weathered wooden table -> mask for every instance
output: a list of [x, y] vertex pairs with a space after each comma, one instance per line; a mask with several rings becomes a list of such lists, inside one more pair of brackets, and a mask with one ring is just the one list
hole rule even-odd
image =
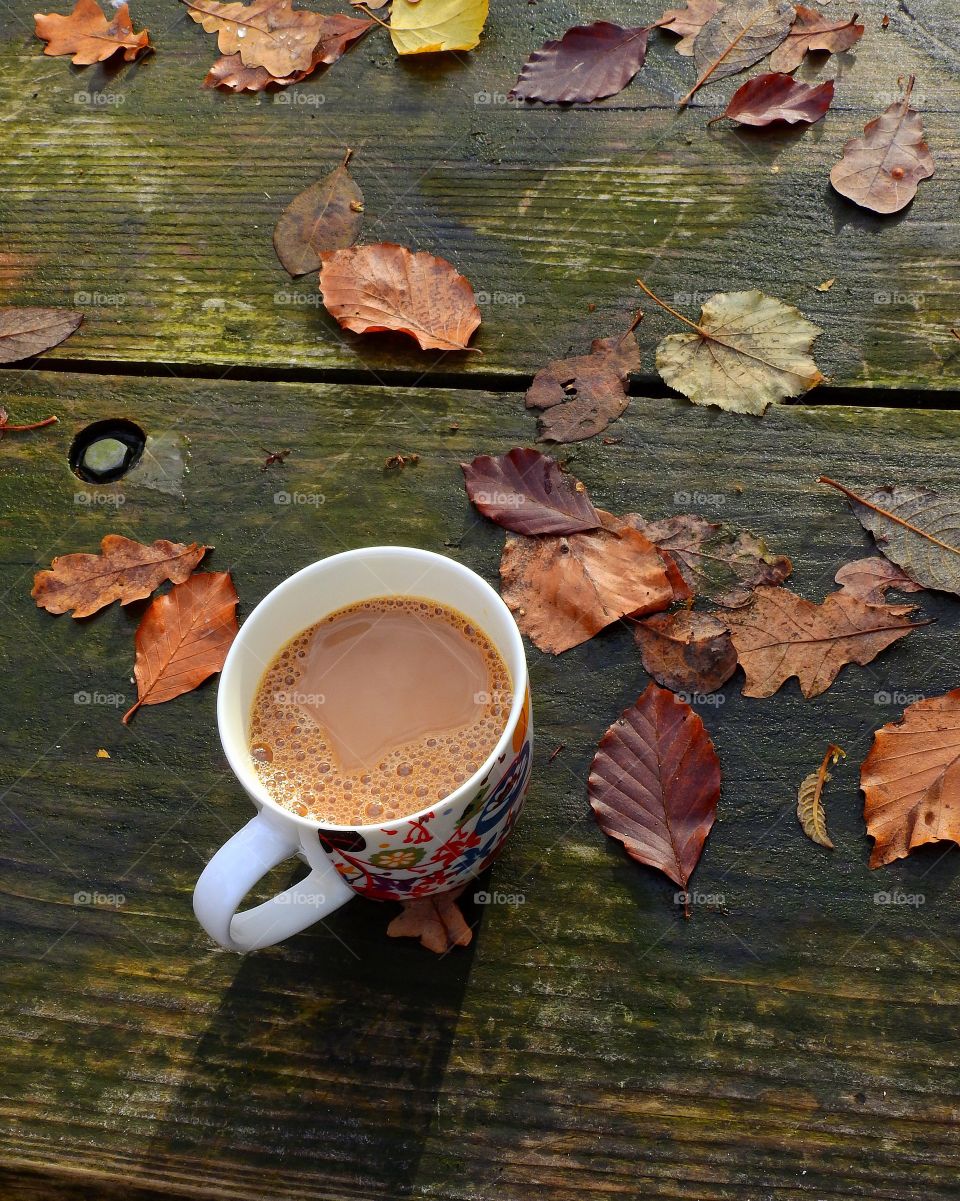
[[[637, 1198], [939, 1201], [960, 1196], [958, 850], [931, 847], [879, 872], [869, 872], [857, 771], [875, 728], [898, 715], [907, 699], [956, 687], [960, 610], [953, 599], [922, 594], [932, 625], [806, 703], [793, 683], [770, 701], [743, 700], [735, 680], [703, 714], [724, 765], [720, 815], [694, 882], [723, 901], [683, 921], [666, 880], [630, 862], [589, 818], [584, 782], [597, 737], [647, 682], [628, 633], [619, 627], [556, 660], [530, 650], [539, 750], [527, 809], [490, 882], [524, 903], [468, 907], [475, 943], [441, 959], [384, 935], [393, 907], [360, 900], [285, 945], [243, 959], [214, 948], [192, 918], [190, 891], [203, 862], [250, 813], [216, 741], [213, 685], [120, 725], [117, 696], [131, 696], [132, 636], [142, 605], [79, 622], [35, 610], [31, 575], [58, 553], [95, 549], [106, 531], [215, 544], [211, 565], [234, 573], [243, 614], [294, 568], [345, 547], [388, 541], [445, 551], [495, 581], [501, 535], [467, 506], [457, 461], [533, 441], [521, 393], [539, 365], [621, 328], [638, 302], [636, 275], [693, 314], [702, 295], [753, 285], [795, 304], [826, 330], [815, 351], [829, 384], [760, 421], [700, 410], [669, 395], [653, 372], [652, 348], [672, 323], [651, 305], [639, 334], [646, 364], [612, 446], [596, 439], [572, 449], [573, 466], [603, 507], [658, 516], [692, 507], [674, 494], [703, 493], [716, 515], [759, 532], [795, 561], [794, 587], [819, 601], [839, 566], [869, 545], [837, 496], [813, 483], [820, 471], [853, 483], [916, 481], [960, 491], [960, 381], [958, 225], [960, 16], [949, 0], [891, 4], [862, 0], [867, 33], [855, 52], [802, 75], [839, 75], [838, 100], [825, 121], [804, 132], [750, 134], [705, 124], [738, 79], [706, 89], [683, 115], [672, 102], [692, 82], [691, 66], [655, 34], [647, 67], [621, 96], [586, 109], [518, 108], [504, 98], [527, 51], [579, 20], [652, 21], [654, 1], [497, 3], [477, 53], [400, 62], [379, 30], [327, 73], [274, 98], [202, 91], [214, 44], [169, 0], [137, 0], [134, 18], [151, 30], [158, 53], [116, 73], [43, 57], [32, 33], [32, 4], [14, 0], [0, 10], [2, 302], [84, 307], [81, 332], [39, 361], [0, 372], [0, 401], [18, 422], [57, 413], [60, 424], [0, 445], [3, 686], [0, 710], [4, 994], [0, 1192], [5, 1198], [314, 1198], [337, 1201]], [[488, 297], [475, 355], [424, 354], [403, 338], [346, 336], [316, 303], [313, 280], [289, 281], [269, 240], [278, 209], [351, 148], [366, 201], [365, 236], [444, 254]], [[912, 72], [938, 171], [903, 215], [875, 218], [832, 194], [826, 177], [844, 142], [896, 96], [898, 76]], [[74, 436], [93, 421], [128, 417], [183, 458], [182, 497], [128, 479], [122, 505], [88, 504], [66, 457]], [[833, 855], [806, 842], [794, 821], [795, 788], [832, 740], [848, 750], [830, 791]], [[262, 449], [292, 448], [285, 465], [261, 472]], [[923, 897], [914, 907], [876, 904], [878, 891]], [[323, 504], [275, 503], [277, 491], [323, 496]], [[420, 454], [416, 466], [384, 471], [395, 452]]]

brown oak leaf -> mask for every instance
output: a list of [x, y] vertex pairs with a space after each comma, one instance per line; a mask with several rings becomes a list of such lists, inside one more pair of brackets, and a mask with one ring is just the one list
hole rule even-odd
[[465, 350], [482, 318], [469, 281], [446, 260], [425, 252], [414, 253], [394, 243], [377, 243], [323, 253], [319, 283], [324, 305], [342, 327], [357, 333], [397, 331], [413, 337], [422, 349]]
[[637, 530], [600, 511], [606, 528], [567, 536], [528, 537], [516, 534], [507, 535], [500, 566], [502, 598], [514, 614], [520, 628], [540, 650], [557, 655], [586, 641], [613, 622], [628, 615], [641, 616], [666, 609], [675, 599], [674, 584], [656, 547]]
[[829, 80], [815, 87], [794, 80], [791, 75], [784, 73], [766, 73], [749, 80], [734, 93], [723, 113], [711, 120], [709, 124], [727, 118], [743, 125], [762, 127], [776, 122], [795, 123], [814, 123], [822, 119], [830, 107], [834, 94], [834, 80]]
[[466, 885], [462, 885], [456, 889], [411, 901], [401, 902], [403, 911], [388, 924], [387, 933], [390, 937], [410, 937], [419, 938], [422, 946], [437, 954], [445, 954], [455, 946], [468, 946], [472, 940], [472, 930], [465, 920], [457, 902]]
[[54, 558], [50, 568], [36, 573], [31, 594], [39, 607], [58, 615], [73, 609], [73, 618], [87, 617], [116, 600], [126, 604], [146, 597], [167, 579], [177, 584], [186, 581], [210, 547], [195, 543], [184, 545], [160, 539], [148, 546], [117, 534], [107, 534], [102, 541], [100, 554], [78, 553]]
[[83, 317], [81, 313], [65, 309], [33, 307], [0, 307], [0, 363], [14, 362], [40, 354], [68, 338], [81, 324]]
[[916, 583], [892, 562], [882, 556], [872, 556], [846, 563], [836, 573], [835, 580], [841, 587], [841, 591], [852, 595], [869, 604], [883, 604], [888, 590], [907, 593], [922, 591], [922, 586]]
[[826, 15], [801, 4], [796, 4], [796, 17], [787, 36], [771, 55], [770, 66], [772, 71], [791, 73], [798, 67], [808, 52], [838, 53], [850, 49], [863, 35], [866, 26], [857, 23], [857, 13], [845, 22], [833, 21]]
[[607, 21], [597, 21], [589, 25], [569, 28], [559, 40], [551, 40], [532, 53], [523, 66], [516, 84], [509, 94], [509, 98], [548, 103], [590, 102], [617, 94], [626, 87], [645, 62], [649, 29], [645, 27], [622, 27]]
[[273, 238], [274, 246], [282, 264], [293, 277], [320, 269], [322, 252], [351, 246], [358, 237], [362, 223], [363, 195], [347, 169], [353, 152], [348, 148], [342, 161], [332, 172], [297, 195], [282, 212], [275, 228]]
[[533, 449], [515, 448], [506, 454], [498, 456], [479, 455], [469, 464], [461, 463], [468, 497], [481, 513], [505, 528], [524, 535], [567, 534], [600, 528], [602, 519], [590, 500], [585, 487], [579, 480], [562, 472], [555, 460]]
[[332, 64], [342, 56], [352, 43], [373, 27], [376, 22], [354, 18], [340, 14], [333, 14], [326, 17], [321, 29], [320, 39], [313, 51], [310, 65], [307, 69], [294, 71], [282, 77], [276, 77], [262, 66], [246, 67], [239, 53], [222, 55], [215, 61], [203, 82], [204, 87], [222, 87], [238, 92], [260, 93], [271, 85], [282, 87], [305, 80], [319, 66]]
[[925, 140], [923, 125], [919, 114], [909, 106], [915, 80], [911, 75], [902, 99], [890, 105], [882, 115], [866, 124], [863, 136], [849, 140], [844, 147], [842, 158], [831, 169], [830, 180], [835, 190], [861, 207], [883, 214], [900, 211], [914, 199], [920, 181], [933, 175], [935, 170], [933, 157]]
[[37, 37], [46, 42], [44, 54], [52, 56], [72, 55], [72, 64], [80, 66], [104, 61], [121, 51], [126, 62], [132, 61], [151, 48], [148, 30], [134, 33], [127, 3], [121, 5], [110, 21], [94, 0], [78, 0], [70, 14], [35, 14], [35, 32]]
[[621, 842], [631, 857], [662, 872], [685, 890], [716, 816], [721, 776], [718, 755], [699, 715], [685, 702], [652, 682], [642, 695], [603, 735], [591, 768], [587, 790], [594, 815], [603, 832]]
[[634, 331], [642, 318], [640, 313], [625, 334], [616, 337], [595, 339], [588, 355], [554, 361], [537, 372], [526, 394], [526, 408], [543, 410], [538, 418], [540, 441], [567, 443], [592, 437], [606, 429], [610, 422], [622, 415], [629, 403], [626, 387], [631, 370], [640, 370], [641, 358]]
[[662, 686], [676, 692], [712, 693], [728, 681], [737, 669], [738, 659], [726, 625], [712, 615], [681, 610], [674, 613], [659, 613], [638, 622], [634, 628], [634, 636], [640, 650], [645, 670]]
[[126, 725], [140, 706], [163, 703], [192, 690], [222, 667], [230, 646], [238, 631], [236, 612], [238, 599], [230, 574], [225, 572], [203, 572], [175, 585], [170, 592], [155, 598], [148, 607], [136, 632], [136, 657], [134, 671], [139, 699], [122, 718]]
[[736, 608], [749, 603], [754, 589], [762, 584], [776, 585], [788, 577], [793, 569], [789, 557], [770, 552], [763, 540], [750, 533], [724, 523], [713, 522], [698, 514], [681, 514], [655, 522], [646, 522], [640, 515], [632, 514], [622, 519], [637, 528], [674, 559], [691, 592], [727, 608]]
[[907, 708], [898, 722], [888, 723], [875, 732], [873, 745], [861, 767], [861, 785], [865, 798], [863, 812], [868, 834], [875, 840], [869, 864], [873, 869], [906, 856], [916, 847], [943, 840], [960, 843], [960, 688], [939, 697], [922, 699]]
[[901, 606], [869, 605], [842, 591], [828, 595], [822, 605], [815, 604], [786, 589], [763, 587], [756, 589], [753, 605], [744, 610], [737, 610], [724, 615], [746, 679], [742, 694], [752, 697], [770, 697], [794, 675], [798, 678], [803, 696], [809, 699], [827, 690], [843, 667], [850, 663], [867, 664], [888, 646], [929, 621], [910, 623]]
[[[331, 18], [323, 14], [294, 8], [291, 0], [254, 0], [249, 5], [238, 2], [221, 3], [216, 0], [180, 0], [188, 7], [191, 18], [209, 33], [218, 33], [218, 49], [224, 55], [239, 54], [243, 65], [249, 67], [262, 67], [278, 80], [299, 71], [308, 72], [315, 67], [314, 52], [323, 39]], [[361, 20], [341, 16], [341, 20]]]
[[658, 21], [654, 22], [654, 27], [662, 28], [679, 36], [681, 40], [674, 45], [676, 52], [686, 57], [692, 56], [695, 38], [703, 27], [720, 9], [725, 0], [687, 0], [685, 7], [666, 10]]

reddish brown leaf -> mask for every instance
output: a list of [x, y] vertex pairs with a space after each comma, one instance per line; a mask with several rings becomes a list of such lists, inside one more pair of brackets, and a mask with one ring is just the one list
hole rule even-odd
[[230, 646], [238, 631], [236, 615], [237, 595], [229, 572], [207, 573], [197, 573], [150, 603], [136, 632], [136, 658], [134, 671], [138, 690], [138, 700], [122, 718], [126, 725], [140, 706], [163, 703], [192, 690], [222, 667]]
[[640, 353], [633, 330], [642, 318], [640, 313], [626, 333], [621, 336], [594, 340], [589, 355], [554, 361], [538, 371], [526, 395], [526, 408], [545, 410], [538, 419], [541, 441], [568, 443], [594, 436], [606, 429], [610, 422], [622, 415], [629, 403], [625, 390], [631, 370], [639, 370], [641, 365]]
[[698, 714], [686, 703], [652, 682], [643, 694], [603, 735], [591, 768], [588, 786], [591, 807], [603, 833], [622, 842], [629, 856], [660, 871], [685, 890], [714, 821], [720, 793], [720, 766], [718, 756]]
[[845, 22], [833, 21], [827, 16], [802, 4], [796, 4], [796, 17], [786, 38], [771, 55], [770, 66], [772, 71], [789, 73], [795, 70], [809, 51], [837, 53], [850, 49], [862, 36], [866, 27], [857, 23], [857, 13]]
[[83, 318], [82, 313], [65, 309], [33, 307], [0, 307], [0, 363], [14, 362], [40, 354], [65, 340], [78, 328]]
[[822, 605], [815, 604], [783, 588], [758, 587], [751, 607], [723, 615], [746, 676], [743, 695], [763, 698], [774, 694], [791, 676], [797, 676], [803, 695], [808, 699], [823, 693], [833, 682], [841, 669], [849, 663], [867, 664], [891, 644], [927, 622], [909, 623], [902, 606], [869, 605], [842, 591], [828, 595]]
[[207, 88], [219, 87], [238, 92], [260, 93], [271, 85], [286, 86], [302, 77], [303, 73], [297, 73], [278, 79], [272, 75], [263, 67], [245, 67], [239, 53], [221, 56], [212, 65], [203, 81], [203, 86]]
[[743, 125], [764, 126], [780, 121], [794, 124], [799, 122], [814, 123], [823, 118], [832, 103], [834, 92], [834, 80], [829, 80], [817, 86], [811, 86], [794, 80], [790, 74], [768, 73], [756, 77], [743, 84], [732, 96], [724, 112], [712, 121], [729, 118]]
[[414, 253], [394, 243], [379, 243], [323, 253], [319, 284], [325, 306], [343, 327], [357, 333], [395, 331], [411, 335], [423, 349], [465, 350], [481, 319], [470, 282], [447, 261], [426, 252]]
[[147, 546], [117, 534], [107, 534], [102, 541], [100, 554], [76, 553], [55, 558], [50, 568], [36, 574], [31, 595], [39, 607], [57, 615], [72, 610], [75, 619], [91, 615], [117, 599], [124, 605], [146, 597], [167, 579], [177, 584], [186, 580], [209, 548], [200, 544], [176, 544], [162, 538]]
[[451, 891], [410, 901], [401, 902], [403, 911], [391, 921], [386, 931], [389, 937], [419, 937], [422, 946], [437, 954], [445, 954], [455, 946], [468, 946], [472, 939], [472, 931], [465, 920], [456, 901], [465, 889], [463, 885]]
[[789, 0], [730, 0], [701, 29], [694, 42], [693, 55], [698, 77], [693, 87], [679, 102], [680, 107], [685, 106], [697, 91], [711, 79], [716, 81], [746, 69], [771, 52], [788, 34], [795, 12], [793, 5]]
[[888, 590], [910, 593], [924, 590], [922, 586], [916, 583], [894, 564], [884, 557], [872, 556], [844, 564], [836, 573], [835, 582], [841, 585], [841, 590], [869, 604], [883, 604]]
[[883, 114], [866, 124], [863, 136], [847, 141], [840, 162], [834, 165], [830, 175], [831, 184], [841, 194], [860, 206], [885, 215], [901, 210], [914, 199], [920, 181], [934, 174], [934, 161], [924, 137], [923, 125], [919, 114], [908, 105], [915, 80], [911, 75], [903, 98], [888, 107]]
[[657, 614], [637, 623], [634, 629], [635, 639], [640, 649], [645, 670], [661, 685], [676, 692], [711, 693], [723, 686], [737, 670], [738, 659], [726, 625], [711, 615], [682, 610], [677, 612]]
[[277, 254], [286, 270], [294, 277], [320, 269], [322, 252], [351, 246], [358, 236], [362, 225], [363, 195], [347, 170], [352, 151], [347, 149], [344, 158], [334, 171], [298, 194], [282, 212], [274, 231], [273, 240]]
[[624, 27], [605, 21], [597, 21], [591, 24], [569, 28], [559, 40], [549, 41], [532, 53], [522, 67], [517, 83], [510, 93], [510, 98], [555, 103], [589, 102], [611, 96], [624, 89], [644, 64], [649, 30], [645, 27]]
[[754, 589], [761, 584], [777, 585], [791, 574], [792, 564], [788, 557], [771, 553], [763, 540], [748, 532], [723, 523], [713, 522], [697, 514], [682, 514], [649, 524], [640, 515], [632, 514], [622, 519], [640, 530], [661, 549], [673, 557], [692, 593], [706, 598], [724, 607], [735, 608], [749, 603]]
[[584, 642], [614, 621], [629, 615], [640, 616], [665, 609], [674, 599], [673, 585], [658, 551], [644, 535], [598, 510], [607, 528], [568, 536], [544, 535], [536, 538], [508, 534], [501, 561], [501, 593], [521, 629], [541, 650], [557, 655]]
[[467, 493], [471, 501], [484, 515], [505, 528], [526, 535], [563, 535], [600, 528], [601, 520], [582, 483], [573, 477], [563, 473], [553, 459], [533, 449], [515, 448], [506, 454], [494, 457], [481, 454], [468, 464], [462, 463]]
[[921, 700], [907, 708], [899, 722], [886, 724], [874, 734], [874, 743], [861, 768], [861, 787], [865, 795], [864, 814], [868, 834], [875, 840], [869, 867], [875, 868], [906, 856], [916, 847], [944, 840], [960, 843], [960, 688], [943, 696]]
[[121, 51], [125, 61], [132, 61], [151, 48], [147, 30], [134, 34], [127, 3], [115, 11], [112, 21], [107, 18], [95, 0], [78, 0], [70, 14], [35, 14], [35, 32], [37, 37], [46, 42], [44, 54], [52, 56], [71, 55], [74, 65], [88, 65], [108, 59]]
[[703, 27], [721, 8], [723, 0], [687, 0], [685, 7], [666, 10], [661, 17], [654, 25], [680, 36], [681, 40], [674, 46], [675, 51], [684, 56], [692, 56], [695, 38]]

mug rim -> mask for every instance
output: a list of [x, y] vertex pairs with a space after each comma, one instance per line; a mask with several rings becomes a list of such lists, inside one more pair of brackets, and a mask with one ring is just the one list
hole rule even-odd
[[[509, 640], [520, 669], [513, 681], [513, 696], [510, 710], [500, 735], [490, 754], [469, 778], [441, 799], [391, 820], [388, 825], [415, 821], [434, 809], [463, 801], [479, 786], [484, 776], [492, 770], [499, 757], [512, 742], [512, 738], [525, 702], [528, 685], [528, 669], [521, 635], [513, 615], [497, 591], [475, 571], [448, 556], [419, 548], [388, 545], [377, 545], [338, 552], [306, 565], [284, 579], [261, 598], [248, 615], [229, 649], [219, 676], [217, 698], [217, 722], [220, 741], [233, 774], [257, 804], [310, 831], [344, 831], [371, 832], [381, 829], [383, 822], [343, 825], [297, 814], [281, 805], [272, 797], [249, 764], [239, 761], [240, 753], [224, 733], [229, 678], [239, 654], [245, 631], [262, 609], [280, 593], [294, 587], [301, 579], [321, 566], [332, 566], [345, 560], [373, 557], [384, 553], [414, 557], [440, 564], [464, 577], [481, 590], [508, 619]], [[277, 643], [271, 659], [301, 630], [295, 630]], [[486, 629], [485, 632], [500, 654], [502, 649]]]

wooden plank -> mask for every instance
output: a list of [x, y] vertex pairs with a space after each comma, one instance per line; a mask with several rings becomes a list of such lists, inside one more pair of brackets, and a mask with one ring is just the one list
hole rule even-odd
[[[960, 978], [956, 948], [958, 851], [929, 848], [878, 872], [869, 872], [856, 774], [874, 728], [898, 715], [905, 697], [956, 686], [957, 601], [923, 594], [923, 613], [938, 619], [807, 703], [792, 684], [767, 702], [744, 699], [733, 682], [720, 705], [699, 705], [724, 765], [722, 812], [694, 881], [698, 893], [724, 899], [683, 921], [668, 882], [627, 860], [588, 817], [584, 783], [597, 737], [647, 682], [627, 631], [618, 628], [557, 659], [530, 651], [538, 746], [530, 803], [489, 884], [524, 901], [471, 907], [475, 946], [440, 960], [383, 934], [391, 908], [359, 900], [304, 936], [244, 960], [214, 949], [193, 921], [189, 892], [204, 861], [249, 812], [217, 749], [212, 686], [120, 724], [118, 694], [129, 694], [135, 613], [114, 608], [83, 624], [37, 612], [28, 594], [32, 573], [57, 553], [94, 548], [105, 531], [213, 542], [212, 566], [233, 571], [243, 613], [295, 567], [345, 547], [384, 541], [443, 549], [495, 581], [501, 535], [466, 505], [458, 461], [527, 442], [533, 425], [516, 394], [3, 373], [0, 400], [18, 420], [58, 412], [61, 424], [0, 446], [2, 637], [6, 671], [0, 713], [2, 1035], [0, 1156], [5, 1198], [111, 1195], [392, 1201], [405, 1195], [456, 1201], [598, 1198], [946, 1201], [956, 1196]], [[869, 545], [840, 498], [812, 482], [821, 470], [846, 481], [924, 480], [957, 494], [959, 417], [949, 412], [790, 406], [756, 422], [638, 398], [615, 430], [621, 443], [577, 446], [573, 466], [602, 505], [657, 516], [694, 506], [756, 530], [795, 561], [795, 588], [820, 600], [839, 565]], [[114, 486], [124, 504], [83, 503], [65, 459], [73, 435], [90, 420], [121, 416], [190, 439], [183, 501], [129, 480]], [[827, 796], [834, 854], [809, 844], [794, 822], [795, 788], [832, 740], [848, 750]], [[261, 446], [292, 448], [285, 467], [260, 471]], [[382, 463], [397, 450], [420, 453], [419, 465], [391, 473]], [[918, 906], [876, 904], [874, 894], [896, 890], [925, 899]], [[123, 894], [123, 904], [83, 904], [77, 893]], [[276, 491], [325, 502], [274, 503]], [[75, 692], [100, 693], [98, 703], [74, 704]]]
[[[5, 13], [0, 53], [0, 102], [8, 120], [2, 141], [4, 250], [0, 275], [8, 302], [81, 305], [87, 315], [83, 330], [52, 357], [225, 369], [415, 373], [411, 378], [494, 374], [509, 381], [622, 326], [638, 303], [637, 274], [693, 316], [705, 294], [753, 286], [797, 304], [826, 330], [816, 349], [822, 369], [836, 386], [957, 389], [960, 358], [949, 332], [960, 312], [956, 191], [960, 97], [957, 18], [947, 0], [927, 4], [921, 16], [897, 9], [886, 32], [879, 28], [886, 0], [860, 4], [868, 32], [855, 52], [801, 71], [809, 77], [840, 76], [836, 106], [824, 122], [805, 132], [743, 132], [705, 124], [741, 78], [714, 85], [683, 115], [673, 105], [693, 80], [692, 62], [675, 54], [668, 34], [654, 34], [648, 64], [625, 93], [593, 107], [568, 110], [505, 103], [518, 66], [533, 47], [594, 11], [560, 1], [494, 6], [480, 50], [444, 60], [398, 61], [380, 29], [325, 74], [274, 97], [227, 96], [200, 88], [215, 42], [165, 0], [142, 0], [136, 16], [152, 30], [158, 53], [111, 75], [42, 56], [27, 9], [17, 21]], [[354, 172], [367, 197], [366, 240], [392, 240], [447, 256], [486, 297], [476, 355], [423, 354], [400, 336], [364, 338], [342, 333], [320, 306], [314, 278], [291, 282], [274, 256], [270, 235], [278, 213], [295, 193], [338, 161], [347, 145], [355, 147]], [[916, 92], [939, 169], [906, 214], [882, 219], [858, 209], [831, 192], [827, 176], [845, 141], [896, 96], [898, 75], [917, 74]], [[653, 347], [676, 324], [652, 310], [640, 330], [646, 383], [654, 380]], [[610, 0], [602, 15], [629, 23], [659, 15], [654, 0]], [[829, 277], [837, 280], [828, 294], [815, 291]]]

